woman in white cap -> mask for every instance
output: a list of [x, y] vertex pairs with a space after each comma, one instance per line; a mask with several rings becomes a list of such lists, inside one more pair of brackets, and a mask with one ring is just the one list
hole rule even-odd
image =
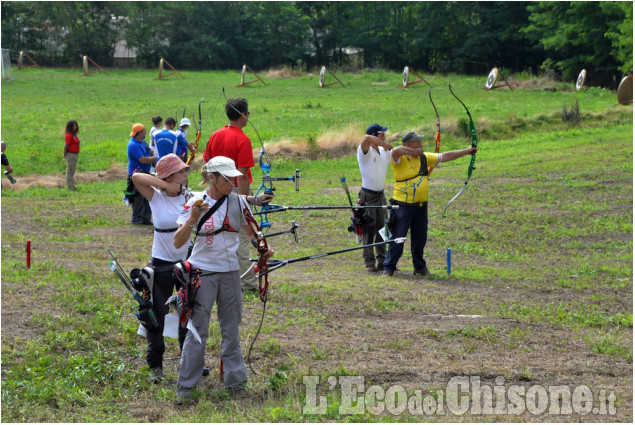
[[[195, 238], [191, 255], [188, 260], [193, 270], [197, 270], [200, 282], [192, 315], [190, 319], [198, 334], [200, 341], [190, 331], [184, 343], [177, 385], [177, 398], [181, 400], [192, 396], [192, 390], [201, 378], [204, 366], [205, 349], [209, 333], [209, 321], [214, 302], [218, 308], [217, 314], [222, 337], [221, 348], [221, 358], [224, 368], [224, 385], [231, 392], [243, 392], [247, 381], [247, 372], [240, 345], [239, 325], [242, 313], [242, 291], [237, 253], [239, 242], [238, 231], [243, 230], [250, 238], [254, 235], [244, 215], [251, 214], [247, 201], [234, 191], [233, 178], [242, 175], [236, 168], [233, 159], [217, 155], [205, 165], [209, 187], [189, 200], [177, 222], [180, 226], [174, 236], [174, 246], [179, 247], [185, 246], [193, 233]], [[274, 252], [269, 249], [268, 259]]]
[[[146, 361], [151, 370], [153, 382], [161, 381], [163, 374], [162, 362], [165, 349], [163, 336], [165, 316], [168, 312], [168, 308], [165, 304], [174, 291], [179, 289], [180, 284], [173, 274], [174, 263], [186, 259], [189, 245], [177, 248], [173, 244], [174, 234], [178, 228], [177, 221], [187, 200], [185, 192], [188, 171], [189, 167], [174, 154], [168, 154], [161, 158], [156, 165], [156, 178], [150, 174], [140, 173], [133, 174], [132, 179], [139, 193], [148, 200], [151, 209], [154, 222], [154, 237], [151, 264], [154, 270], [154, 282], [152, 290], [153, 307], [157, 314], [158, 328], [151, 332], [147, 330], [147, 352]], [[187, 331], [179, 328], [179, 345], [182, 347]]]

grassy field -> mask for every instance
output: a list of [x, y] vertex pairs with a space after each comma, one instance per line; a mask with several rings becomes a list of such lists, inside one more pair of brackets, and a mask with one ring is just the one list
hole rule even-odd
[[[217, 322], [212, 322], [206, 361], [213, 373], [201, 380], [194, 405], [179, 406], [174, 403], [178, 365], [178, 343], [168, 339], [165, 382], [151, 385], [145, 361], [145, 341], [137, 335], [132, 301], [107, 266], [110, 247], [126, 269], [141, 266], [151, 257], [152, 230], [129, 225], [130, 211], [120, 201], [125, 184], [125, 147], [132, 122], [150, 123], [151, 115], [171, 115], [186, 106], [190, 117], [200, 97], [205, 97], [203, 140], [224, 122], [221, 103], [213, 109], [222, 86], [229, 95], [249, 98], [253, 121], [268, 148], [297, 145], [304, 158], [287, 149], [277, 156], [271, 175], [289, 175], [298, 167], [303, 173], [299, 193], [287, 182], [276, 183], [278, 203], [289, 205], [347, 205], [338, 175], [345, 174], [354, 193], [361, 182], [353, 150], [368, 123], [390, 124], [393, 138], [413, 128], [431, 135], [437, 123], [423, 84], [400, 90], [401, 74], [384, 72], [337, 75], [347, 87], [317, 88], [317, 76], [266, 77], [267, 85], [236, 88], [240, 73], [188, 73], [159, 82], [153, 72], [125, 71], [80, 78], [78, 70], [16, 71], [17, 80], [2, 84], [2, 132], [18, 183], [13, 186], [4, 178], [2, 197], [2, 422], [361, 422], [578, 422], [633, 422], [633, 256], [633, 107], [616, 105], [615, 93], [599, 89], [571, 91], [573, 85], [528, 78], [512, 80], [515, 90], [483, 91], [484, 78], [427, 75], [442, 121], [442, 150], [466, 147], [464, 111], [447, 90], [448, 81], [471, 110], [479, 133], [479, 151], [470, 185], [442, 218], [443, 207], [463, 184], [468, 158], [443, 165], [432, 174], [430, 204], [430, 232], [425, 256], [434, 275], [426, 279], [414, 278], [408, 247], [393, 279], [366, 273], [359, 251], [289, 265], [273, 272], [263, 328], [251, 357], [258, 374], [250, 373], [247, 395], [233, 399], [218, 380], [220, 334]], [[292, 220], [300, 221], [298, 245], [287, 235], [270, 238], [278, 258], [293, 258], [353, 246], [347, 211], [306, 211], [271, 214], [272, 231], [287, 229]], [[480, 376], [481, 385], [525, 388], [528, 408], [483, 415], [472, 409], [456, 414], [448, 404], [462, 396], [476, 404], [474, 393], [454, 393], [448, 385], [456, 377]], [[364, 376], [364, 387], [402, 388], [407, 399], [445, 396], [446, 408], [420, 414], [416, 409], [373, 409], [370, 396], [363, 411], [348, 415], [344, 384], [347, 376]], [[531, 409], [530, 389], [588, 386], [593, 395], [589, 414]], [[71, 118], [80, 122], [79, 190], [71, 194], [62, 187], [64, 164], [62, 154], [64, 123]], [[241, 334], [244, 355], [257, 329], [263, 303], [250, 295], [245, 298]], [[308, 413], [306, 377], [317, 376], [317, 397], [326, 397], [323, 414]], [[562, 123], [561, 112], [578, 98], [582, 118], [578, 124]], [[25, 242], [33, 241], [32, 269], [25, 268]], [[452, 248], [452, 274], [446, 274], [445, 249]], [[604, 414], [605, 397], [614, 409]], [[254, 129], [245, 129], [257, 146]], [[386, 189], [392, 190], [390, 171]]]

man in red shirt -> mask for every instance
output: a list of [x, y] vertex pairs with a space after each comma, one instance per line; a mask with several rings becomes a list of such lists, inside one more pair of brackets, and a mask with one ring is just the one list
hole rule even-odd
[[[242, 129], [247, 125], [249, 117], [248, 101], [243, 98], [232, 98], [227, 100], [225, 108], [229, 124], [213, 133], [203, 154], [203, 158], [206, 163], [215, 156], [224, 156], [233, 159], [237, 169], [243, 175], [234, 178], [234, 183], [241, 195], [251, 195], [250, 184], [253, 178], [250, 169], [255, 165], [253, 155], [251, 140], [244, 133]], [[248, 269], [253, 268], [249, 247], [251, 243], [243, 233], [239, 231], [240, 244], [237, 252], [240, 266], [241, 280], [242, 289], [254, 292], [258, 290], [257, 274], [252, 272], [246, 273]]]
[[244, 133], [242, 129], [247, 125], [249, 117], [248, 103], [246, 99], [242, 98], [233, 98], [228, 100], [225, 107], [227, 116], [229, 120], [229, 124], [218, 130], [211, 135], [203, 156], [205, 163], [215, 156], [225, 156], [235, 161], [236, 167], [244, 176], [235, 178], [234, 183], [238, 189], [240, 194], [248, 195], [250, 191], [249, 187], [252, 180], [252, 175], [250, 169], [255, 165], [253, 155], [251, 140]]

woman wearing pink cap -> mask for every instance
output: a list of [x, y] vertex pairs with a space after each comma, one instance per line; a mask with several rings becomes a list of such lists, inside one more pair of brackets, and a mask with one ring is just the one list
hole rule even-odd
[[[161, 158], [156, 165], [156, 177], [145, 173], [135, 173], [132, 177], [133, 182], [140, 194], [148, 200], [152, 213], [154, 228], [154, 238], [151, 264], [155, 271], [152, 292], [153, 305], [158, 317], [159, 327], [151, 332], [147, 331], [147, 363], [152, 373], [152, 380], [156, 382], [160, 381], [163, 375], [162, 362], [165, 346], [163, 336], [165, 316], [168, 312], [168, 308], [165, 304], [174, 291], [179, 289], [180, 285], [177, 279], [173, 275], [173, 268], [175, 263], [187, 258], [189, 244], [184, 244], [181, 248], [176, 248], [173, 243], [174, 234], [178, 228], [176, 222], [188, 198], [185, 194], [185, 189], [189, 167], [177, 155], [169, 154]], [[179, 328], [179, 343], [181, 348], [187, 331]]]

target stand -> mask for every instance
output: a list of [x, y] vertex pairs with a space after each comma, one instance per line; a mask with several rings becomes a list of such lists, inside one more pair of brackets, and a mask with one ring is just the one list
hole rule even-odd
[[[172, 75], [177, 74], [183, 79], [185, 79], [168, 61], [161, 57], [160, 59], [159, 68], [159, 77], [154, 79], [154, 80], [158, 80], [166, 78]], [[173, 72], [166, 74], [164, 74], [164, 66], [167, 65]]]
[[502, 84], [495, 84], [499, 76], [504, 80], [506, 86], [508, 86], [510, 90], [514, 91], [512, 87], [508, 82], [503, 75], [498, 69], [499, 68], [495, 67], [489, 72], [487, 80], [485, 86], [486, 90], [489, 90], [505, 86]]
[[[250, 68], [247, 64], [243, 64], [241, 75], [241, 79], [240, 84], [235, 87], [242, 87], [252, 83], [260, 81], [262, 84], [266, 86], [266, 83]], [[248, 71], [256, 77], [256, 79], [249, 81], [245, 82], [245, 77], [246, 71]]]
[[[41, 70], [41, 68], [33, 58], [29, 56], [27, 52], [25, 50], [21, 50], [19, 54], [18, 63], [18, 70], [26, 69], [36, 67]], [[24, 64], [24, 60], [25, 56], [31, 63], [32, 64], [25, 66]]]
[[[321, 69], [320, 73], [319, 86], [321, 88], [337, 84], [339, 84], [343, 86], [341, 87], [345, 87], [343, 83], [339, 80], [335, 74], [329, 70], [324, 66]], [[327, 72], [332, 75], [335, 79], [337, 81], [329, 83], [325, 83], [326, 74]]]
[[618, 103], [621, 104], [628, 104], [633, 103], [633, 75], [630, 73], [622, 79], [618, 87], [617, 93]]
[[577, 79], [575, 85], [576, 90], [579, 91], [583, 86], [585, 82], [587, 75], [587, 73], [586, 69], [582, 69], [582, 70], [579, 74]]
[[[421, 82], [425, 82], [429, 87], [431, 85], [413, 69], [408, 66], [405, 66], [403, 73], [402, 85], [396, 87], [401, 88], [406, 88], [410, 86]], [[413, 81], [411, 82], [409, 81], [410, 73], [411, 73], [418, 77], [417, 81]]]
[[[80, 75], [86, 76], [102, 72], [108, 76], [109, 77], [110, 77], [108, 73], [93, 60], [89, 56], [85, 55], [81, 55], [82, 59], [83, 67], [83, 74]], [[89, 60], [97, 69], [98, 70], [90, 71], [89, 71]]]

